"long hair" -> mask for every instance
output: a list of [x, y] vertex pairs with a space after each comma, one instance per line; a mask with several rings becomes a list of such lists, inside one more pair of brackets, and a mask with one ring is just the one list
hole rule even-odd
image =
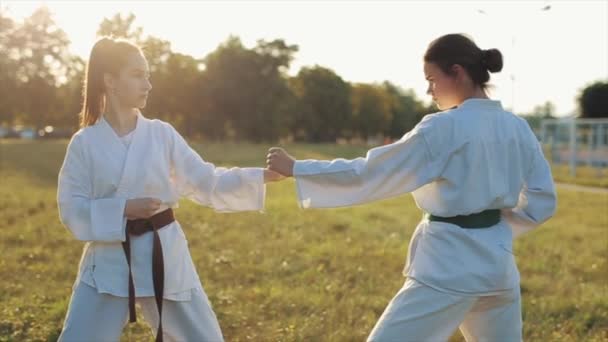
[[105, 110], [107, 91], [104, 84], [104, 74], [109, 73], [113, 75], [118, 76], [122, 67], [126, 65], [128, 57], [132, 53], [141, 53], [141, 49], [134, 44], [126, 40], [118, 39], [114, 39], [110, 37], [103, 37], [94, 44], [87, 64], [82, 93], [83, 93], [83, 105], [79, 115], [81, 128], [95, 124], [98, 120], [102, 112]]

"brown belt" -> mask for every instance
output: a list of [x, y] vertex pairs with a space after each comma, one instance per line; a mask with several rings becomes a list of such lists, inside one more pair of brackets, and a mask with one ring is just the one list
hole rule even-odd
[[130, 241], [130, 235], [138, 236], [148, 232], [154, 232], [152, 255], [152, 271], [154, 291], [155, 298], [159, 315], [159, 323], [156, 338], [156, 342], [162, 342], [163, 338], [162, 321], [162, 309], [164, 286], [164, 263], [162, 246], [158, 232], [158, 230], [166, 226], [175, 221], [173, 210], [170, 208], [145, 219], [127, 220], [127, 232], [125, 240], [122, 244], [126, 257], [129, 270], [129, 308], [130, 322], [136, 322], [135, 301], [135, 291], [131, 268]]

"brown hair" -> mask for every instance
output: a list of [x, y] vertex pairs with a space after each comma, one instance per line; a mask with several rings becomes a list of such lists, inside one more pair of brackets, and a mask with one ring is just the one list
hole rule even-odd
[[495, 73], [501, 71], [503, 66], [503, 60], [501, 52], [497, 49], [482, 50], [467, 36], [460, 34], [449, 34], [440, 37], [431, 42], [424, 56], [424, 61], [435, 64], [445, 73], [449, 75], [453, 75], [452, 66], [456, 64], [460, 65], [464, 68], [476, 86], [480, 86], [483, 90], [488, 87], [487, 83], [490, 78], [489, 72]]
[[106, 101], [106, 90], [104, 84], [104, 74], [109, 73], [118, 76], [120, 70], [127, 62], [128, 57], [132, 52], [141, 53], [141, 51], [136, 45], [125, 40], [108, 37], [103, 37], [94, 44], [88, 61], [82, 90], [84, 99], [82, 109], [79, 115], [81, 128], [95, 124], [104, 110]]

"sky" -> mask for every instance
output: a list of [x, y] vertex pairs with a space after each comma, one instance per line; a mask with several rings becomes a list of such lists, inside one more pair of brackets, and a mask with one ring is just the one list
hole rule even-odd
[[464, 33], [472, 37], [482, 49], [497, 48], [503, 53], [504, 65], [502, 72], [492, 75], [490, 83], [494, 86], [489, 95], [518, 114], [528, 113], [536, 106], [551, 100], [559, 116], [573, 114], [577, 109], [576, 98], [582, 88], [595, 81], [608, 79], [608, 0], [584, 1], [343, 1], [170, 1], [3, 1], [0, 6], [5, 14], [19, 21], [44, 4], [50, 9], [56, 22], [68, 35], [72, 52], [86, 59], [96, 39], [96, 32], [101, 21], [118, 13], [137, 15], [134, 25], [143, 27], [145, 35], [151, 35], [170, 41], [173, 50], [199, 58], [214, 50], [231, 35], [239, 36], [246, 47], [252, 47], [259, 38], [269, 40], [280, 38], [299, 47], [289, 73], [294, 76], [302, 66], [320, 65], [331, 69], [347, 81], [371, 83], [388, 80], [406, 89], [413, 89], [419, 98], [429, 103], [422, 67], [422, 57], [428, 44], [435, 38], [448, 33]]

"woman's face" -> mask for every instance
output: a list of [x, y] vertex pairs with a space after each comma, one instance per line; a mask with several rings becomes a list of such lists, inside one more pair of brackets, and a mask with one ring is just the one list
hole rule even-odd
[[135, 108], [144, 108], [146, 104], [148, 95], [152, 87], [149, 79], [150, 75], [147, 61], [141, 53], [133, 53], [128, 57], [126, 65], [122, 68], [118, 77], [114, 79], [112, 88], [114, 89], [113, 93], [116, 98], [122, 107]]
[[[460, 98], [459, 94], [458, 79], [457, 75], [453, 76], [444, 73], [435, 63], [429, 62], [424, 62], [424, 69], [425, 79], [427, 80], [428, 84], [427, 94], [432, 96], [432, 98], [440, 110], [445, 110], [451, 108], [460, 104], [459, 98]], [[456, 69], [456, 73], [460, 72]]]

